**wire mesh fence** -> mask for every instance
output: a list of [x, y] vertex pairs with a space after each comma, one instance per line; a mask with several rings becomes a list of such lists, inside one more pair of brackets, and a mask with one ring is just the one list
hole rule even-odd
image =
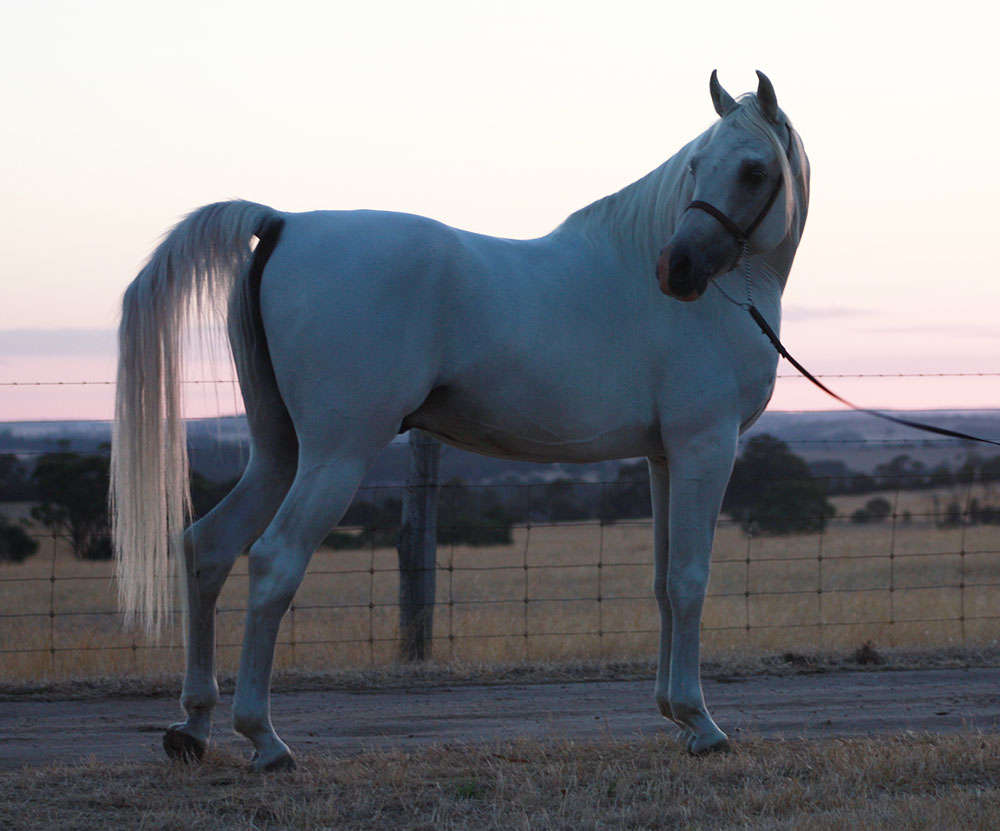
[[[996, 641], [1000, 616], [1000, 525], [970, 523], [969, 507], [981, 486], [964, 487], [964, 506], [957, 524], [942, 511], [938, 494], [901, 490], [891, 494], [892, 510], [882, 521], [856, 523], [848, 512], [862, 497], [841, 497], [837, 515], [819, 532], [776, 536], [754, 534], [728, 519], [719, 521], [703, 629], [706, 654], [739, 650], [838, 649], [872, 640], [883, 646], [985, 645]], [[509, 544], [481, 547], [459, 544], [439, 545], [432, 650], [435, 659], [492, 662], [608, 657], [647, 657], [655, 653], [659, 617], [652, 595], [652, 522], [643, 519], [614, 522], [595, 520], [515, 525]], [[29, 560], [0, 569], [0, 678], [13, 679], [155, 672], [180, 669], [179, 632], [158, 644], [122, 628], [116, 608], [111, 563], [76, 560], [65, 535], [41, 535], [42, 550]], [[277, 666], [313, 670], [391, 662], [399, 652], [399, 572], [395, 548], [375, 544], [357, 550], [320, 549], [283, 623], [277, 650]], [[248, 585], [246, 558], [239, 558], [217, 608], [217, 639], [222, 671], [232, 671], [238, 656]]]
[[[704, 654], [853, 648], [870, 639], [880, 646], [988, 645], [1000, 637], [1000, 510], [983, 508], [1000, 504], [1000, 482], [974, 477], [933, 479], [931, 462], [920, 478], [909, 471], [883, 473], [866, 492], [844, 471], [813, 468], [837, 510], [822, 526], [804, 533], [766, 534], [724, 515], [717, 529], [703, 628]], [[637, 483], [611, 478], [568, 479], [563, 470], [562, 486], [590, 493], [585, 501], [596, 507], [587, 517], [553, 519], [552, 501], [559, 496], [551, 481], [463, 486], [480, 509], [461, 522], [491, 528], [488, 504], [515, 505], [509, 536], [484, 544], [438, 541], [431, 655], [438, 660], [472, 662], [647, 657], [656, 653], [659, 616], [652, 590], [652, 523], [648, 517], [621, 519], [600, 508]], [[121, 626], [110, 562], [78, 559], [67, 534], [46, 532], [37, 523], [29, 530], [41, 549], [21, 563], [0, 563], [0, 680], [175, 672], [184, 664], [177, 630], [157, 644]], [[364, 545], [325, 545], [313, 557], [306, 578], [282, 624], [276, 655], [277, 667], [311, 670], [388, 663], [398, 658], [400, 634], [400, 570], [392, 526], [339, 529]], [[886, 458], [918, 451], [933, 460], [965, 456], [970, 447], [949, 439], [798, 435], [786, 439], [793, 450], [844, 459], [857, 452], [875, 452]], [[218, 604], [216, 626], [220, 671], [232, 672], [238, 658], [248, 591], [247, 559], [239, 557]], [[362, 487], [359, 497], [380, 504], [402, 499], [403, 484]], [[28, 518], [29, 505], [5, 502], [0, 509], [12, 521]], [[875, 517], [863, 510], [876, 497], [889, 506]], [[442, 507], [441, 525], [458, 521]], [[28, 458], [46, 451], [28, 449], [18, 453]], [[960, 373], [981, 379], [998, 373]]]

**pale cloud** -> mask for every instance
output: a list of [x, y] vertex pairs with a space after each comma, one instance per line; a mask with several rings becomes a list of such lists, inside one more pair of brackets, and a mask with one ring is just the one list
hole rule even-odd
[[859, 330], [870, 333], [904, 335], [945, 335], [951, 337], [974, 338], [983, 338], [995, 340], [1000, 340], [1000, 325], [973, 324], [957, 322], [952, 324], [938, 324], [928, 325], [918, 324], [903, 326], [866, 327]]
[[50, 330], [36, 329], [20, 329], [0, 330], [0, 359], [72, 356], [114, 356], [116, 349], [116, 332], [109, 328], [67, 328]]
[[810, 307], [794, 305], [782, 305], [782, 319], [786, 321], [804, 321], [853, 318], [870, 314], [872, 310], [866, 309], [839, 306], [825, 307]]

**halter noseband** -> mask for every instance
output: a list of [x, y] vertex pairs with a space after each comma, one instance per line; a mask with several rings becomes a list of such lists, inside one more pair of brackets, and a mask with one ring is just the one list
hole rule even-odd
[[[685, 210], [696, 209], [707, 213], [718, 221], [733, 237], [741, 249], [747, 250], [750, 237], [768, 214], [774, 203], [783, 185], [783, 177], [779, 177], [770, 195], [762, 208], [755, 218], [744, 230], [724, 213], [710, 203], [700, 200], [695, 200], [689, 203]], [[786, 151], [786, 156], [791, 163], [792, 141], [792, 127], [786, 123], [786, 128], [788, 132], [788, 141]]]

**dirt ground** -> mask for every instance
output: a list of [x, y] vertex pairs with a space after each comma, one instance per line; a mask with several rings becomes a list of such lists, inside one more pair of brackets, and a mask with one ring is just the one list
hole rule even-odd
[[[658, 716], [652, 698], [651, 680], [387, 689], [383, 691], [319, 691], [279, 693], [273, 697], [272, 716], [277, 729], [294, 750], [342, 756], [379, 748], [411, 748], [422, 745], [483, 743], [520, 737], [572, 739], [619, 738], [675, 733], [674, 728]], [[737, 741], [742, 737], [794, 738], [863, 735], [909, 731], [938, 733], [964, 731], [1000, 732], [1000, 667], [863, 672], [841, 672], [784, 676], [757, 675], [722, 677], [704, 681], [705, 696], [720, 726]], [[180, 713], [176, 701], [156, 697], [52, 701], [22, 700], [12, 697], [0, 703], [0, 769], [92, 758], [110, 762], [152, 760], [163, 756], [160, 743], [163, 728]], [[240, 753], [250, 746], [229, 727], [231, 696], [220, 702], [213, 742]]]

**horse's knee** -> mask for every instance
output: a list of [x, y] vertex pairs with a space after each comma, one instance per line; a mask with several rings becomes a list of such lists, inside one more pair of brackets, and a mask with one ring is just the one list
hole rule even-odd
[[249, 611], [254, 614], [283, 614], [289, 605], [301, 581], [302, 575], [299, 569], [288, 562], [287, 553], [279, 546], [261, 537], [250, 549], [248, 561], [248, 571], [250, 578]]
[[671, 606], [677, 609], [686, 609], [695, 606], [700, 607], [706, 594], [708, 581], [708, 569], [700, 567], [690, 567], [682, 571], [672, 572], [666, 582], [664, 593]]

